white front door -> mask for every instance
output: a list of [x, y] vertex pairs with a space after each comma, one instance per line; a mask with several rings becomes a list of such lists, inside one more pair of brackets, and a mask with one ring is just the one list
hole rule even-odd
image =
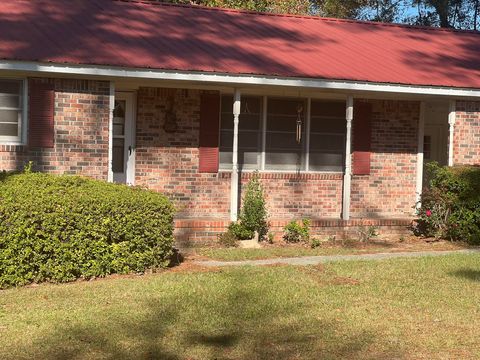
[[135, 168], [135, 142], [134, 99], [134, 93], [130, 92], [117, 92], [115, 95], [115, 102], [113, 114], [113, 133], [112, 156], [112, 162], [113, 182], [134, 185]]

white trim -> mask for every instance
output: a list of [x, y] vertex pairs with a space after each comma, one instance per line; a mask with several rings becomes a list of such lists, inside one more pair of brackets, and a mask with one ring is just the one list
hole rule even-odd
[[241, 109], [241, 94], [239, 90], [235, 88], [234, 96], [233, 109], [234, 121], [233, 142], [232, 165], [231, 188], [230, 201], [230, 220], [233, 222], [237, 221], [238, 217], [238, 181], [239, 177], [238, 170], [238, 136], [239, 120]]
[[[343, 175], [343, 171], [311, 171], [307, 172], [302, 170], [303, 171], [289, 170], [264, 170], [246, 169], [242, 169], [242, 173], [248, 173], [271, 174], [286, 174], [299, 175], [297, 174], [306, 175]], [[221, 173], [231, 173], [231, 169], [225, 168], [220, 168], [218, 172]]]
[[456, 104], [455, 100], [451, 100], [449, 106], [449, 113], [448, 117], [449, 129], [449, 145], [448, 162], [448, 166], [453, 166], [454, 164], [454, 130], [456, 118]]
[[480, 89], [468, 88], [458, 88], [434, 86], [423, 86], [365, 82], [361, 81], [349, 81], [308, 78], [281, 77], [253, 75], [235, 75], [222, 73], [204, 72], [171, 71], [150, 69], [79, 65], [70, 64], [66, 65], [62, 64], [1, 60], [0, 65], [0, 70], [29, 72], [51, 74], [63, 74], [89, 76], [131, 78], [212, 83], [221, 84], [242, 85], [282, 86], [289, 87], [336, 90], [381, 92], [390, 93], [413, 94], [468, 97], [480, 97]]
[[421, 206], [421, 196], [423, 188], [423, 178], [424, 156], [424, 147], [425, 113], [425, 108], [426, 104], [422, 101], [420, 104], [420, 112], [418, 124], [417, 152], [417, 157], [416, 174], [417, 172], [416, 181], [416, 205], [415, 209], [418, 210]]
[[346, 147], [345, 152], [346, 156], [345, 169], [343, 188], [342, 220], [350, 220], [350, 204], [351, 190], [352, 168], [352, 156], [351, 152], [352, 140], [352, 133], [353, 111], [353, 96], [348, 96], [347, 100], [346, 109]]
[[115, 83], [112, 81], [110, 81], [109, 104], [109, 113], [108, 136], [108, 178], [107, 176], [108, 182], [113, 182], [113, 168], [112, 170], [113, 162], [113, 113], [115, 105]]

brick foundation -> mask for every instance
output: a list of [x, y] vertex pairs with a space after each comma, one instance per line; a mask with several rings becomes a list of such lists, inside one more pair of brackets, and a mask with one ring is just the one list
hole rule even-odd
[[[375, 226], [380, 235], [402, 235], [411, 234], [411, 220], [405, 219], [358, 219], [346, 221], [337, 219], [323, 219], [319, 220], [312, 220], [310, 227], [312, 237], [317, 237], [324, 239], [333, 236], [338, 240], [353, 238], [354, 239], [358, 238], [360, 229], [370, 226]], [[195, 220], [179, 219], [175, 221], [175, 234], [177, 246], [185, 248], [208, 246], [216, 244], [218, 234], [224, 232], [229, 225], [229, 221]], [[272, 220], [270, 223], [270, 230], [275, 236], [275, 240], [281, 240], [284, 226], [291, 220]]]

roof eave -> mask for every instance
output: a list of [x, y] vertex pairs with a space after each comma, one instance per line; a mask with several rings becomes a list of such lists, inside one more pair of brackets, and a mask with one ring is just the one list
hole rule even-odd
[[102, 77], [112, 79], [118, 78], [129, 79], [140, 79], [163, 80], [196, 83], [220, 84], [234, 87], [253, 86], [276, 86], [308, 89], [312, 90], [317, 89], [337, 91], [392, 93], [402, 94], [480, 98], [480, 89], [474, 88], [466, 88], [397, 84], [339, 80], [292, 77], [285, 77], [239, 74], [235, 74], [189, 71], [180, 71], [138, 68], [131, 68], [108, 66], [51, 63], [4, 60], [0, 60], [0, 70], [9, 71], [48, 74], [55, 74]]

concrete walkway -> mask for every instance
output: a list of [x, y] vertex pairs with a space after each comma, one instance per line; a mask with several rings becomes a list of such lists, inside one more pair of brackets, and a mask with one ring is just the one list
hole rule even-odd
[[257, 260], [233, 261], [219, 261], [213, 260], [199, 261], [195, 261], [195, 263], [202, 266], [211, 267], [240, 266], [251, 265], [251, 266], [280, 264], [291, 265], [299, 265], [304, 266], [309, 265], [313, 265], [330, 262], [360, 260], [380, 260], [396, 258], [413, 258], [433, 256], [443, 256], [453, 254], [480, 254], [480, 249], [466, 249], [464, 250], [442, 251], [399, 252], [393, 253], [379, 253], [359, 255], [343, 255], [321, 256], [313, 256], [286, 258], [277, 258]]

